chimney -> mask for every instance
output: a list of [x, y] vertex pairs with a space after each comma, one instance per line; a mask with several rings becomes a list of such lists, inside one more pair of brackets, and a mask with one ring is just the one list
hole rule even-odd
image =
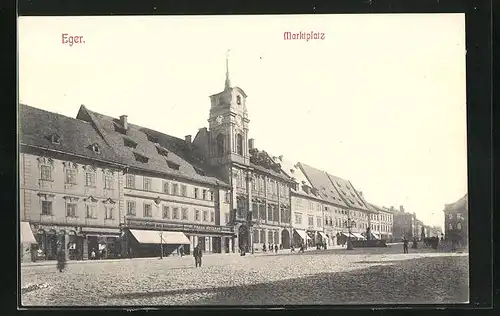
[[121, 116], [120, 117], [120, 122], [123, 128], [123, 129], [127, 130], [128, 129], [127, 116], [128, 115], [123, 115]]
[[283, 155], [281, 155], [277, 158], [282, 162], [283, 160]]
[[361, 191], [359, 191], [359, 194], [362, 198], [363, 196], [363, 192]]
[[248, 140], [248, 144], [249, 150], [255, 149], [254, 148], [254, 140], [253, 138]]
[[206, 127], [202, 127], [204, 128], [200, 128], [199, 131], [200, 132], [207, 133], [208, 132]]
[[404, 212], [405, 210], [404, 211], [404, 207], [402, 204], [400, 207], [400, 212]]
[[189, 146], [191, 143], [192, 136], [190, 135], [186, 135], [185, 137], [185, 141]]

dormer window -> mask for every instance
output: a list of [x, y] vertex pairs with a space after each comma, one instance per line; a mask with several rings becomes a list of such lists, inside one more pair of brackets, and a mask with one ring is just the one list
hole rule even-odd
[[51, 135], [51, 142], [54, 144], [60, 144], [61, 140], [60, 136], [58, 134], [55, 134]]
[[158, 145], [156, 147], [158, 154], [159, 154], [166, 157], [168, 156], [168, 151], [164, 148]]
[[237, 104], [240, 105], [241, 105], [241, 96], [239, 95], [237, 95], [236, 100]]
[[149, 160], [149, 158], [134, 152], [134, 154], [136, 161], [143, 163], [147, 163]]
[[201, 169], [197, 167], [194, 167], [195, 171], [198, 175], [205, 176], [205, 172]]
[[179, 170], [180, 166], [180, 165], [168, 160], [167, 159], [167, 163], [168, 167], [174, 170]]
[[94, 153], [99, 154], [100, 154], [100, 148], [98, 144], [95, 144], [91, 145], [91, 148]]
[[124, 138], [124, 145], [127, 147], [134, 148], [134, 150], [137, 146], [137, 143], [131, 140], [132, 139]]

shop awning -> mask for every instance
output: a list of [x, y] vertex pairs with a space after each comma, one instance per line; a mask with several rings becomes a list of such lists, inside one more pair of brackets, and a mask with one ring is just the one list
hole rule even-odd
[[190, 241], [184, 233], [180, 232], [161, 231], [147, 230], [135, 230], [131, 229], [130, 231], [139, 243], [146, 244], [190, 244]]
[[20, 234], [21, 239], [21, 243], [26, 244], [32, 244], [37, 243], [37, 242], [34, 236], [29, 223], [27, 222], [21, 222], [21, 236]]
[[353, 236], [359, 239], [363, 239], [362, 240], [366, 239], [365, 237], [358, 233], [354, 233], [353, 231], [352, 235], [355, 235]]
[[349, 235], [343, 232], [340, 233], [346, 237], [349, 237]]
[[375, 233], [372, 233], [372, 234], [375, 238], [376, 239], [381, 239], [379, 234]]
[[304, 241], [308, 239], [310, 239], [307, 235], [306, 231], [304, 230], [295, 229], [295, 233], [296, 231], [297, 233]]
[[325, 233], [321, 232], [317, 232], [319, 233], [319, 236], [320, 234], [322, 238], [327, 239], [328, 239], [328, 237]]

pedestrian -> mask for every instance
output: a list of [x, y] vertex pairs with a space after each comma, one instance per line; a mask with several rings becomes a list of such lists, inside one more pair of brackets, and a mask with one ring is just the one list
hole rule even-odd
[[295, 252], [295, 249], [293, 245], [291, 247], [291, 252]]
[[62, 273], [66, 266], [66, 261], [64, 249], [62, 247], [58, 249], [57, 254], [57, 269]]
[[266, 244], [263, 244], [263, 249], [262, 247], [263, 252], [266, 252], [267, 251], [266, 246]]
[[275, 253], [278, 253], [278, 249], [279, 249], [277, 244], [276, 243], [274, 250], [275, 248]]
[[201, 267], [202, 263], [202, 253], [201, 246], [199, 243], [195, 248], [193, 252], [193, 255], [195, 259], [195, 267]]
[[182, 258], [184, 254], [184, 249], [182, 244], [179, 249], [180, 255]]
[[95, 250], [92, 250], [91, 253], [91, 260], [95, 260], [96, 258], [96, 254]]
[[403, 249], [404, 253], [408, 253], [408, 241], [405, 236], [404, 238], [403, 236]]

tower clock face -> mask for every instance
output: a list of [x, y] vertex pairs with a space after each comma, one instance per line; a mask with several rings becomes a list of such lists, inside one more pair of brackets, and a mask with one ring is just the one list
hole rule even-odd
[[222, 122], [223, 118], [220, 114], [219, 116], [217, 116], [216, 120], [217, 124], [221, 124]]

